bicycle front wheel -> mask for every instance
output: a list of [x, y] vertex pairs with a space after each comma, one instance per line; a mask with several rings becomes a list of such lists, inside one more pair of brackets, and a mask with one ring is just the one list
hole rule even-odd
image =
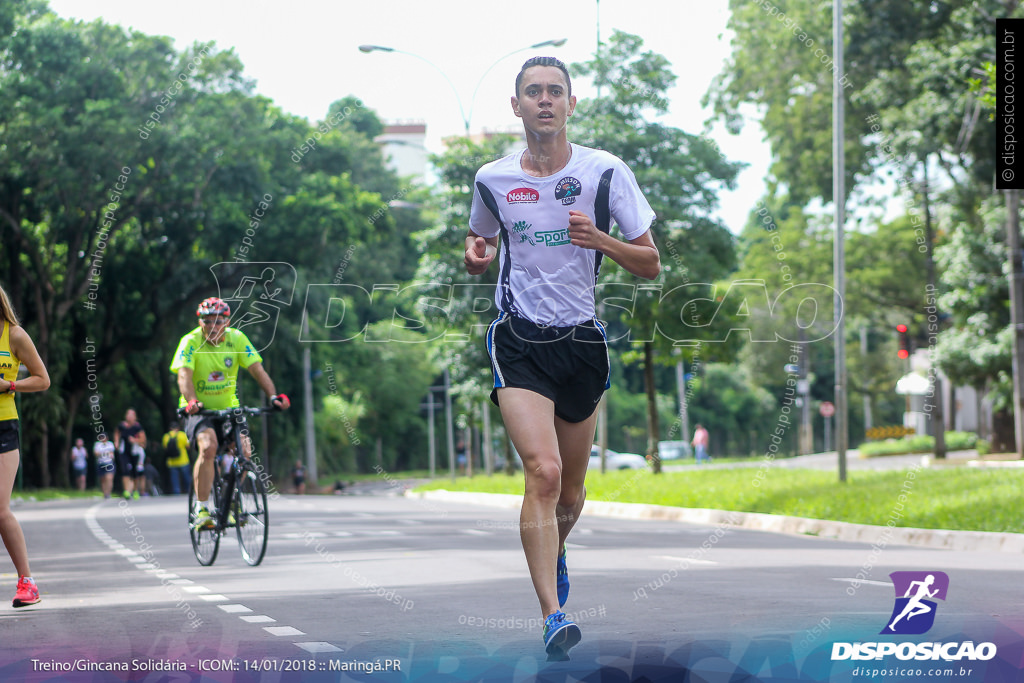
[[249, 461], [241, 461], [238, 475], [239, 479], [236, 486], [235, 503], [236, 530], [243, 559], [251, 566], [259, 565], [265, 555], [269, 531], [268, 516], [268, 499], [265, 484]]
[[[220, 532], [212, 527], [197, 527], [195, 509], [196, 495], [194, 486], [190, 486], [188, 501], [188, 521], [191, 540], [195, 556], [200, 565], [209, 566], [215, 561], [219, 549], [220, 537]], [[219, 496], [215, 496], [215, 503]]]

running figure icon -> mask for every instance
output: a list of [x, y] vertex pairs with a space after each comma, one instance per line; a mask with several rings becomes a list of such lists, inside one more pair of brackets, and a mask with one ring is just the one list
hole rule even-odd
[[[889, 630], [895, 631], [895, 626], [898, 621], [905, 617], [909, 621], [912, 617], [932, 611], [932, 607], [922, 602], [923, 599], [933, 597], [939, 592], [938, 588], [932, 591], [928, 588], [934, 584], [935, 578], [933, 574], [929, 574], [923, 581], [917, 581], [911, 582], [910, 586], [903, 597], [910, 599], [900, 614], [888, 626]], [[916, 592], [912, 597], [911, 594], [917, 586]]]
[[943, 571], [898, 571], [890, 574], [896, 597], [891, 615], [886, 626], [880, 633], [885, 634], [901, 634], [905, 635], [922, 634], [931, 629], [937, 614], [938, 600], [945, 601], [949, 586], [949, 577]]

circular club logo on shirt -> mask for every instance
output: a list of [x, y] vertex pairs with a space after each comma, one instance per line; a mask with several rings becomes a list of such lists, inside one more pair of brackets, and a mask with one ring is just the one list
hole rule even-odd
[[555, 198], [560, 199], [563, 205], [571, 205], [581, 193], [581, 182], [575, 178], [566, 176], [557, 182], [555, 189]]

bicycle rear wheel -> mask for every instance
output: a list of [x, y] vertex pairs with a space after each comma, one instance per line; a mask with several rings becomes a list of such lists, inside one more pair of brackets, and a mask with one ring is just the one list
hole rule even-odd
[[265, 485], [253, 466], [248, 460], [243, 460], [239, 463], [238, 478], [235, 496], [235, 504], [236, 530], [243, 559], [251, 566], [259, 565], [265, 555], [269, 531], [268, 516], [268, 498]]
[[[195, 509], [196, 495], [194, 486], [190, 486], [188, 501], [188, 521], [191, 540], [195, 556], [200, 565], [207, 566], [212, 565], [216, 558], [219, 548], [221, 532], [213, 528], [196, 528]], [[214, 505], [219, 504], [219, 487], [215, 484], [213, 488]]]

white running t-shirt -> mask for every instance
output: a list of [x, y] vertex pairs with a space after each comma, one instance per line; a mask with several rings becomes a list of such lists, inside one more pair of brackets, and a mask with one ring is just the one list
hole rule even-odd
[[613, 222], [627, 241], [635, 240], [648, 230], [656, 216], [642, 193], [632, 172], [624, 162], [608, 152], [571, 144], [571, 158], [565, 167], [549, 177], [533, 177], [522, 169], [521, 162], [525, 149], [485, 165], [477, 172], [470, 221], [470, 231], [486, 239], [501, 235], [499, 277], [495, 300], [499, 310], [545, 325], [562, 326], [578, 325], [595, 317], [595, 289], [603, 255], [598, 251], [571, 245], [568, 234], [569, 210], [577, 210], [589, 216], [598, 229], [608, 233]]

